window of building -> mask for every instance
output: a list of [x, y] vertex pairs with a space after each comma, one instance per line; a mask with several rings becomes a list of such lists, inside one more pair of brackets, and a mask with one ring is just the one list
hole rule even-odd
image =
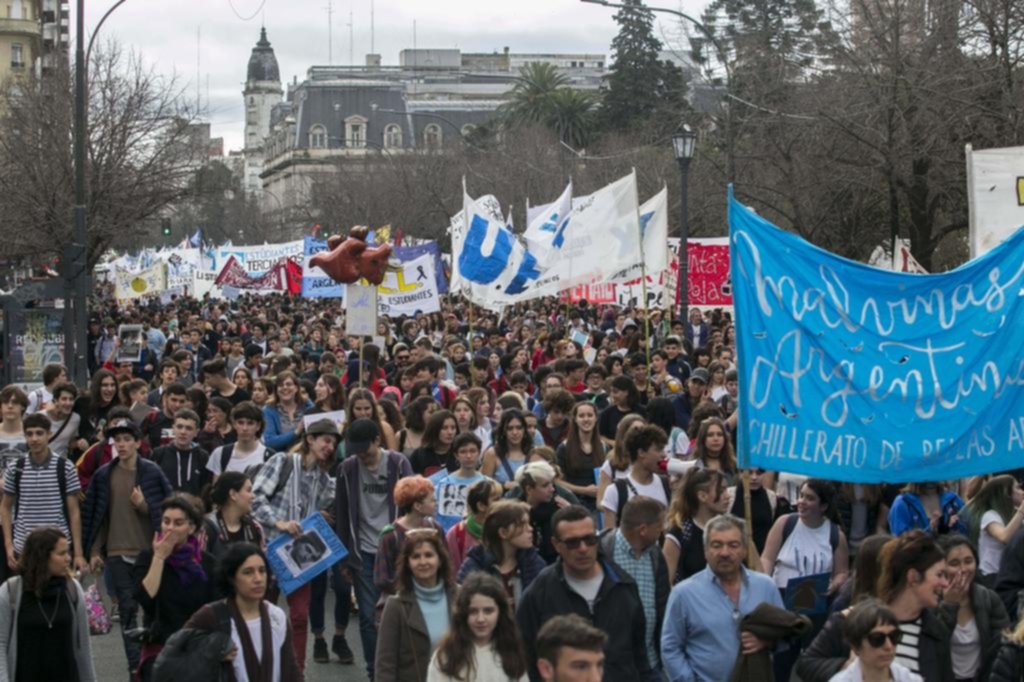
[[390, 124], [385, 127], [384, 134], [384, 148], [400, 148], [402, 145], [402, 131], [399, 125], [395, 124]]
[[319, 149], [326, 148], [327, 136], [325, 127], [318, 124], [310, 127], [309, 138], [309, 144], [310, 148]]
[[432, 123], [426, 126], [424, 130], [424, 144], [427, 149], [437, 149], [441, 147], [443, 140], [442, 131], [440, 125]]
[[24, 63], [23, 46], [18, 43], [13, 43], [11, 46], [11, 66], [15, 68], [20, 68], [24, 67]]
[[345, 133], [346, 145], [351, 148], [364, 148], [366, 145], [366, 139], [367, 119], [360, 116], [352, 116], [345, 119]]

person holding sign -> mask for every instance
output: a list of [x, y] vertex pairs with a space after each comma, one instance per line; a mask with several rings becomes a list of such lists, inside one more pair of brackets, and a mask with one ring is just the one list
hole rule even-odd
[[[337, 426], [327, 419], [313, 423], [306, 431], [298, 453], [279, 453], [270, 458], [260, 469], [253, 484], [253, 516], [263, 527], [268, 543], [284, 533], [297, 537], [303, 534], [300, 520], [317, 511], [321, 511], [330, 523], [334, 523], [328, 511], [335, 498], [335, 480], [328, 474], [340, 437]], [[311, 591], [308, 582], [288, 595], [289, 613], [294, 635], [293, 645], [300, 669], [304, 669]]]

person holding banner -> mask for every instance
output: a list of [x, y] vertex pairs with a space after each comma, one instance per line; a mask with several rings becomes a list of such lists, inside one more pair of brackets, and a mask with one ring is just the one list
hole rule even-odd
[[301, 682], [303, 675], [295, 654], [288, 618], [282, 609], [266, 600], [269, 580], [266, 557], [260, 547], [247, 541], [229, 546], [219, 565], [219, 589], [226, 597], [222, 600], [205, 605], [190, 618], [184, 627], [206, 632], [217, 632], [225, 615], [230, 621], [230, 634], [236, 650], [230, 662], [230, 674], [222, 678], [228, 682], [259, 682], [263, 680], [278, 682]]

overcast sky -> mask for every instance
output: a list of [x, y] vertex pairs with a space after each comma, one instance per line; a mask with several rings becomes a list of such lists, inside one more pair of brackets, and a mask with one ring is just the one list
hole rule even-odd
[[[328, 25], [333, 24], [333, 64], [348, 64], [350, 53], [360, 65], [371, 48], [371, 0], [333, 0], [333, 21], [328, 23], [327, 0], [128, 0], [109, 17], [97, 40], [114, 39], [138, 51], [146, 62], [164, 74], [175, 73], [194, 99], [198, 72], [204, 118], [213, 124], [213, 136], [224, 136], [227, 150], [241, 147], [243, 116], [241, 95], [249, 56], [263, 22], [277, 57], [283, 82], [303, 78], [310, 65], [328, 64]], [[413, 47], [413, 26], [416, 22], [416, 45], [421, 48], [458, 48], [466, 52], [490, 52], [509, 47], [512, 52], [569, 52], [608, 53], [616, 30], [612, 9], [572, 0], [375, 0], [374, 47], [386, 65], [397, 65], [399, 50]], [[87, 36], [114, 0], [87, 1], [86, 30]], [[705, 0], [664, 0], [659, 4], [698, 16]], [[669, 43], [678, 41], [679, 27], [669, 15], [661, 15], [666, 20], [655, 28]], [[349, 26], [350, 12], [352, 19], [352, 41]], [[74, 18], [72, 14], [72, 41], [74, 37]]]

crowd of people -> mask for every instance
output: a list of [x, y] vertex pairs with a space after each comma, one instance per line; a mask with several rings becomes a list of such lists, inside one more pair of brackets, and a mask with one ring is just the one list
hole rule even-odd
[[[651, 311], [545, 300], [509, 308], [500, 316], [447, 299], [441, 312], [379, 321], [375, 337], [349, 337], [338, 301], [244, 296], [233, 302], [178, 299], [169, 304], [93, 301], [89, 386], [75, 386], [61, 365], [46, 365], [38, 389], [0, 389], [0, 452], [4, 467], [0, 513], [5, 561], [0, 566], [0, 680], [94, 680], [90, 633], [96, 603], [82, 581], [100, 583], [121, 632], [128, 679], [204, 678], [204, 664], [237, 681], [300, 681], [308, 664], [356, 662], [346, 631], [354, 615], [367, 675], [376, 681], [735, 680], [1003, 682], [1024, 680], [1024, 625], [1018, 592], [1024, 588], [1024, 471], [904, 486], [847, 484], [782, 472], [740, 469], [734, 442], [739, 388], [734, 329], [728, 312], [691, 310], [686, 320]], [[320, 514], [348, 555], [300, 586], [284, 590], [267, 559], [268, 542], [304, 535], [303, 521]], [[121, 324], [143, 325], [143, 352], [126, 358], [116, 331]]]

